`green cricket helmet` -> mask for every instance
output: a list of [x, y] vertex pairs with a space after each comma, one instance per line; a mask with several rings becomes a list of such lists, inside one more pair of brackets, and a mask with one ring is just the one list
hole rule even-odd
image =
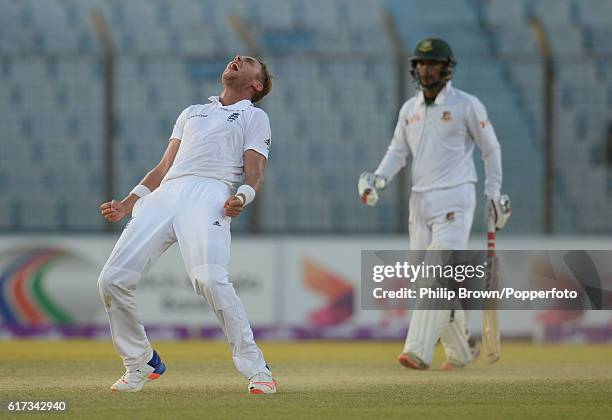
[[447, 42], [441, 39], [433, 38], [426, 38], [418, 43], [413, 54], [410, 58], [411, 67], [410, 70], [411, 75], [418, 81], [418, 75], [416, 72], [416, 66], [418, 61], [423, 60], [441, 61], [447, 64], [442, 74], [442, 80], [446, 82], [452, 79], [454, 67], [457, 63], [451, 48]]

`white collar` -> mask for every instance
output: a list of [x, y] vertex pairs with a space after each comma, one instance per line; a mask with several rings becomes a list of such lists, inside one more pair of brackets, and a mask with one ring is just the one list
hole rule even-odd
[[[438, 93], [434, 102], [437, 105], [443, 104], [450, 93], [452, 89], [451, 81], [448, 81], [445, 85], [443, 89]], [[422, 90], [419, 90], [416, 101], [418, 105], [425, 104], [425, 99], [424, 94]]]
[[220, 102], [219, 97], [220, 96], [212, 96], [207, 99], [213, 103], [218, 104], [219, 107], [225, 109], [234, 111], [247, 109], [249, 107], [253, 106], [253, 104], [250, 100], [246, 99], [237, 102], [233, 104], [228, 105], [224, 105]]

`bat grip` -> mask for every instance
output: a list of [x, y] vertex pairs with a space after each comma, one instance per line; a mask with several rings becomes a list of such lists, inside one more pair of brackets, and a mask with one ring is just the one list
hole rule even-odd
[[487, 244], [488, 256], [493, 256], [495, 251], [496, 233], [496, 229], [494, 217], [491, 214], [487, 219]]

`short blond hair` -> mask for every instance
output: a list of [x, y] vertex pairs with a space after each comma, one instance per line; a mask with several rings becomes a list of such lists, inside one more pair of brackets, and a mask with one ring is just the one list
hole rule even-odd
[[267, 67], [266, 63], [262, 59], [256, 58], [261, 67], [261, 74], [259, 79], [263, 86], [262, 91], [256, 91], [253, 96], [252, 101], [254, 103], [259, 101], [269, 94], [272, 88], [272, 82], [273, 76]]

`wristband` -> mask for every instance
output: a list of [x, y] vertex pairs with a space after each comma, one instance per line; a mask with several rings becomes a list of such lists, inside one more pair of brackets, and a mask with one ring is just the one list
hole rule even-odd
[[150, 189], [144, 185], [140, 184], [133, 188], [133, 190], [129, 193], [136, 195], [140, 198], [141, 198], [151, 193]]
[[[239, 199], [243, 200], [243, 206], [245, 206], [252, 202], [254, 199], [256, 194], [255, 190], [251, 186], [247, 184], [242, 184], [237, 190], [236, 195]], [[240, 196], [237, 194], [242, 194], [244, 197], [244, 199]]]

